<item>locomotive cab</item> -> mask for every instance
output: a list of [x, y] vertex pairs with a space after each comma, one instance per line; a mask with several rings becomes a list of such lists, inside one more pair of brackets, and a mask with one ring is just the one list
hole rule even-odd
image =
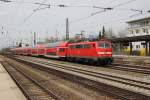
[[103, 62], [107, 64], [110, 63], [108, 64], [112, 63], [113, 59], [112, 58], [112, 47], [110, 42], [106, 41], [100, 41], [98, 42], [97, 43], [97, 50], [98, 60], [99, 62]]

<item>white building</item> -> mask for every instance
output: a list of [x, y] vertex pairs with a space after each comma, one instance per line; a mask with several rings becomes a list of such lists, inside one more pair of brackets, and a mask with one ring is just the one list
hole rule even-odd
[[[146, 35], [150, 35], [150, 17], [148, 17], [144, 18], [135, 20], [132, 20], [127, 22], [128, 24], [128, 29], [129, 33], [128, 31], [129, 34], [126, 36], [130, 37], [139, 36]], [[132, 42], [132, 49], [133, 51], [138, 50], [142, 50], [140, 49], [146, 48], [144, 47], [146, 46], [141, 44], [146, 42], [143, 41], [139, 41], [141, 42]]]

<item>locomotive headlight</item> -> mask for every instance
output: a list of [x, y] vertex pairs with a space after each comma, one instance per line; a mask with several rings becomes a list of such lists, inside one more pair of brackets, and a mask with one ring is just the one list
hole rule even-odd
[[98, 52], [96, 53], [101, 55], [104, 54], [112, 54], [112, 52]]
[[105, 52], [98, 52], [96, 53], [101, 55], [107, 53]]

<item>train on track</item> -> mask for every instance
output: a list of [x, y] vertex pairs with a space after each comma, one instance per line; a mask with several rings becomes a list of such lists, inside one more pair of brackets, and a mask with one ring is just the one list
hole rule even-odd
[[51, 43], [43, 44], [39, 44], [33, 47], [22, 47], [10, 49], [13, 54], [19, 55], [34, 56], [43, 56], [52, 58], [56, 58], [71, 61], [82, 61], [90, 63], [96, 63], [105, 65], [107, 64], [111, 64], [113, 60], [112, 55], [112, 47], [111, 42], [107, 41], [109, 40], [102, 39], [102, 40], [90, 42], [80, 42], [76, 43], [62, 42]]

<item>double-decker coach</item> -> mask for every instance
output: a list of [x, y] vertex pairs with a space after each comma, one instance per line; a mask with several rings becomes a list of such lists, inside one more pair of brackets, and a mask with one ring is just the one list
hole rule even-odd
[[37, 55], [40, 56], [44, 56], [45, 54], [45, 49], [46, 45], [44, 44], [39, 44], [36, 46], [37, 50]]
[[66, 57], [67, 49], [67, 42], [55, 42], [57, 43], [52, 43], [46, 44], [45, 51], [45, 56], [47, 57], [60, 58], [65, 58]]

